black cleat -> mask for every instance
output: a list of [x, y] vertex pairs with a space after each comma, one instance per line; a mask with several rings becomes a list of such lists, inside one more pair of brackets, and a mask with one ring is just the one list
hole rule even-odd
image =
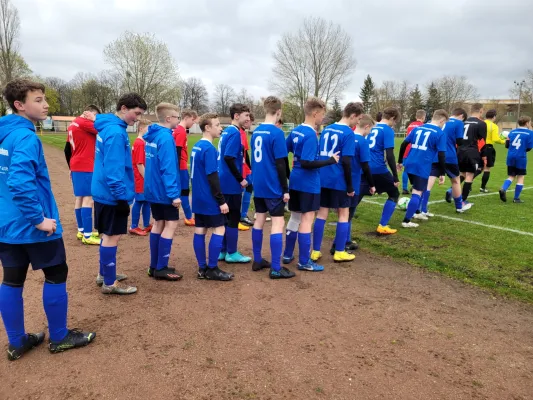
[[204, 276], [206, 280], [223, 281], [229, 281], [233, 279], [234, 275], [230, 273], [226, 272], [222, 270], [217, 267], [213, 268], [206, 268]]
[[500, 189], [499, 192], [500, 198], [502, 202], [507, 202], [506, 191], [502, 189]]
[[[154, 277], [154, 273], [156, 269], [154, 268], [149, 267], [147, 271], [147, 275], [150, 277]], [[169, 271], [175, 272], [175, 268], [171, 267], [167, 267]]]
[[282, 267], [279, 271], [275, 271], [271, 269], [269, 275], [270, 279], [287, 279], [295, 277], [295, 273], [291, 271], [285, 267]]
[[44, 341], [45, 336], [44, 332], [32, 334], [32, 333], [26, 335], [25, 341], [23, 345], [17, 348], [11, 345], [10, 344], [8, 348], [7, 353], [8, 360], [13, 361], [20, 359], [23, 355], [39, 345]]
[[180, 280], [184, 277], [173, 268], [165, 267], [165, 268], [158, 270], [156, 269], [153, 273], [154, 278], [157, 280], [176, 281]]
[[86, 346], [94, 340], [96, 336], [96, 332], [83, 332], [78, 329], [69, 330], [67, 336], [61, 341], [57, 343], [49, 342], [49, 351], [52, 353], [58, 353], [72, 349]]
[[197, 274], [197, 279], [205, 279], [205, 277], [206, 269], [199, 268]]
[[248, 216], [244, 216], [246, 217], [240, 219], [240, 222], [245, 225], [251, 227], [255, 224], [254, 223]]
[[332, 256], [335, 254], [335, 244], [333, 244], [333, 245], [330, 249], [330, 251], [329, 251]]
[[256, 262], [254, 261], [252, 266], [252, 270], [257, 272], [263, 269], [271, 268], [271, 263], [264, 259], [263, 258], [260, 262]]
[[519, 198], [517, 199], [513, 199], [513, 203], [516, 203], [521, 204], [525, 202]]
[[359, 247], [357, 243], [352, 241], [350, 241], [346, 243], [345, 250], [348, 251], [354, 251], [359, 249]]
[[450, 191], [446, 191], [445, 197], [445, 201], [448, 203], [451, 203], [452, 201], [452, 192]]

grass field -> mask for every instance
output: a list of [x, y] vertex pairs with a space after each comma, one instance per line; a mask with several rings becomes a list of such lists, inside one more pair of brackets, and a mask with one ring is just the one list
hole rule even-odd
[[[445, 189], [449, 186], [449, 181], [442, 187], [434, 187], [430, 201], [430, 211], [436, 214], [435, 218], [427, 222], [422, 221], [419, 230], [401, 230], [398, 234], [391, 237], [377, 237], [374, 232], [379, 221], [382, 209], [381, 205], [387, 200], [385, 195], [368, 198], [359, 206], [353, 226], [355, 237], [363, 249], [367, 250], [437, 272], [501, 294], [533, 303], [533, 214], [531, 206], [533, 202], [533, 183], [526, 180], [522, 197], [526, 204], [501, 203], [497, 192], [506, 177], [505, 157], [507, 150], [502, 146], [498, 146], [496, 166], [492, 171], [491, 177], [488, 187], [491, 193], [480, 195], [479, 190], [480, 179], [476, 179], [469, 201], [476, 204], [466, 215], [457, 215], [453, 206], [443, 201]], [[65, 134], [46, 134], [40, 137], [45, 142], [63, 150], [66, 138]], [[391, 221], [391, 226], [396, 228], [400, 227], [404, 212], [397, 211]], [[191, 135], [189, 139], [189, 148], [200, 139], [200, 135]], [[326, 236], [333, 237], [335, 226], [328, 224]], [[329, 248], [329, 241], [325, 239], [324, 249]], [[396, 148], [399, 149], [401, 140], [397, 139]], [[136, 135], [130, 135], [132, 142]], [[331, 214], [331, 219], [335, 219], [335, 214]], [[514, 194], [509, 192], [509, 199]]]

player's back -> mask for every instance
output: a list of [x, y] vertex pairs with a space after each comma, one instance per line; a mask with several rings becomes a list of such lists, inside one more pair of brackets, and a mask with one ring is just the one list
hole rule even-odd
[[[458, 164], [457, 151], [457, 139], [463, 138], [464, 132], [464, 124], [461, 120], [451, 117], [446, 123], [443, 130], [446, 136], [446, 163], [451, 164]], [[434, 160], [435, 163], [439, 160]]]
[[434, 161], [438, 156], [439, 151], [446, 152], [446, 137], [440, 127], [432, 124], [425, 124], [415, 129], [405, 140], [412, 144], [410, 156], [405, 162], [405, 167], [407, 172], [425, 178], [429, 177], [431, 171], [431, 167]]
[[209, 140], [202, 138], [195, 144], [191, 150], [190, 162], [191, 166], [192, 194], [192, 212], [207, 215], [215, 215], [220, 214], [220, 209], [215, 199], [212, 194], [208, 180], [208, 176], [218, 171], [217, 160], [217, 150]]
[[231, 171], [224, 158], [227, 156], [234, 158], [237, 169], [242, 175], [243, 155], [243, 147], [241, 141], [241, 136], [240, 131], [235, 125], [230, 125], [223, 131], [219, 140], [218, 155], [218, 170], [222, 184], [222, 190], [223, 194], [240, 194], [242, 190], [240, 183], [236, 180]]
[[354, 133], [354, 141], [355, 145], [354, 150], [354, 156], [352, 159], [352, 183], [356, 194], [359, 194], [360, 183], [361, 181], [361, 177], [363, 173], [361, 165], [362, 163], [369, 162], [370, 158], [368, 144], [364, 136], [358, 133]]
[[[353, 157], [355, 148], [354, 134], [352, 130], [348, 125], [339, 123], [334, 123], [323, 130], [320, 137], [319, 146], [319, 160], [325, 160], [330, 159], [335, 153], [339, 153], [340, 158], [347, 156]], [[347, 190], [342, 163], [336, 163], [320, 169], [320, 179], [321, 187], [337, 190]]]
[[394, 130], [389, 126], [379, 122], [365, 139], [368, 141], [370, 153], [370, 167], [372, 174], [383, 174], [389, 172], [385, 161], [385, 149], [394, 148]]
[[179, 163], [180, 167], [180, 170], [188, 170], [188, 155], [187, 134], [186, 130], [183, 126], [179, 125], [174, 129], [172, 134], [176, 147], [181, 147], [181, 151]]
[[293, 130], [287, 139], [287, 150], [293, 153], [293, 169], [289, 181], [289, 188], [295, 190], [310, 193], [320, 193], [320, 175], [318, 169], [304, 169], [301, 165], [301, 160], [314, 161], [318, 159], [318, 141], [317, 134], [314, 128], [306, 124], [301, 124]]
[[485, 122], [476, 117], [469, 117], [464, 123], [463, 144], [462, 142], [461, 148], [465, 149], [468, 148], [479, 150], [481, 141], [481, 147], [483, 146], [486, 138], [487, 127]]
[[72, 156], [70, 162], [70, 169], [74, 172], [92, 172], [94, 167], [96, 140], [97, 131], [94, 127], [94, 122], [82, 117], [78, 117], [68, 126], [68, 137], [72, 151]]
[[533, 148], [533, 131], [525, 128], [518, 128], [511, 131], [508, 136], [509, 144], [508, 156], [507, 160], [509, 165], [509, 161], [523, 161], [527, 160], [527, 149]]

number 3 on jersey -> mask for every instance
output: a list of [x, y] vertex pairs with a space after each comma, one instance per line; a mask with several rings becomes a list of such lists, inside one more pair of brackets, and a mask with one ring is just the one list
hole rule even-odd
[[255, 162], [257, 162], [258, 163], [262, 161], [263, 154], [262, 153], [262, 149], [263, 139], [261, 136], [257, 136], [254, 142], [254, 149], [253, 153]]
[[379, 130], [375, 129], [374, 130], [373, 129], [368, 137], [369, 142], [370, 141], [369, 147], [370, 149], [375, 147], [376, 143], [376, 138], [379, 132]]
[[[325, 156], [332, 157], [337, 148], [338, 142], [338, 135], [336, 134], [331, 135], [331, 138], [329, 132], [327, 132], [324, 137], [324, 147], [322, 151], [320, 153], [321, 156]], [[333, 144], [330, 150], [328, 152], [328, 144], [330, 138]]]

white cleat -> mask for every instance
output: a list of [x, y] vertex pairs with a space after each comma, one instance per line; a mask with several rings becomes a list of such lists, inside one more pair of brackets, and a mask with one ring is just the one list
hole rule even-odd
[[420, 214], [415, 214], [413, 217], [414, 219], [426, 221], [430, 219], [424, 214], [426, 213], [418, 213]]
[[463, 203], [462, 209], [456, 209], [456, 212], [459, 213], [463, 213], [468, 210], [471, 209], [473, 204], [471, 203]]
[[412, 222], [402, 222], [402, 227], [405, 228], [418, 228], [419, 226], [420, 225]]
[[435, 217], [435, 215], [431, 213], [427, 212], [428, 213], [421, 213], [424, 215], [429, 218], [431, 218]]

